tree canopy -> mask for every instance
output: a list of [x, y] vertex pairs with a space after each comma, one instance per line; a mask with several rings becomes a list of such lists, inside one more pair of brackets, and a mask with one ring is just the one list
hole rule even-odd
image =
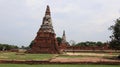
[[32, 40], [29, 46], [29, 48], [33, 48], [32, 47], [34, 44], [34, 40]]
[[111, 48], [116, 50], [120, 50], [120, 18], [118, 19], [116, 19], [115, 24], [110, 27], [109, 30], [112, 30], [112, 35], [109, 37], [111, 38], [110, 45]]
[[76, 46], [101, 46], [106, 44], [99, 41], [97, 42], [87, 41], [85, 42], [80, 42], [75, 45]]
[[57, 41], [59, 46], [62, 40], [62, 38], [61, 37], [57, 37]]
[[17, 49], [18, 47], [18, 46], [5, 44], [0, 44], [0, 50], [4, 50], [2, 51], [6, 50]]

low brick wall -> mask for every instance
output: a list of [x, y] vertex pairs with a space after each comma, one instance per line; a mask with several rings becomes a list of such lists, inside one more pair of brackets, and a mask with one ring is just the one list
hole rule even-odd
[[107, 46], [69, 46], [65, 48], [68, 50], [74, 50], [72, 49], [81, 50], [112, 50]]
[[28, 61], [24, 61], [20, 60], [22, 61], [18, 60], [0, 60], [0, 63], [6, 63], [19, 64], [49, 64], [50, 63], [49, 60], [41, 61], [30, 60]]
[[6, 63], [9, 64], [7, 63], [14, 64], [101, 64], [114, 65], [120, 65], [120, 62], [111, 62], [107, 61], [93, 62], [84, 62], [86, 61], [82, 62], [83, 61], [79, 62], [52, 62], [48, 60], [44, 61], [37, 61], [33, 60], [29, 61], [25, 61], [11, 60], [0, 60], [1, 65], [2, 63]]

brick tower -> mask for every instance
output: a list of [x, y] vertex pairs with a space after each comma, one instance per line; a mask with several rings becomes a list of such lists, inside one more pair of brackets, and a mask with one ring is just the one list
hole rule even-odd
[[66, 39], [65, 31], [63, 31], [63, 34], [61, 43], [66, 43], [67, 42]]
[[58, 44], [57, 45], [56, 35], [53, 28], [51, 19], [51, 15], [49, 6], [48, 5], [46, 9], [45, 16], [43, 18], [42, 24], [40, 28], [37, 33], [37, 35], [34, 40], [33, 43], [32, 48], [28, 51], [31, 53], [47, 53], [54, 54], [59, 53]]
[[69, 46], [69, 44], [66, 40], [66, 37], [65, 32], [64, 30], [63, 33], [62, 40], [60, 46], [60, 50], [64, 50], [68, 48], [67, 47]]

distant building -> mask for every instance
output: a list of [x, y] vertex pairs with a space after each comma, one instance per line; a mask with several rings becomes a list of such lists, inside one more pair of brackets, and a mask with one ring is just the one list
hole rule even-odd
[[61, 52], [62, 51], [66, 49], [67, 49], [68, 46], [70, 46], [68, 42], [66, 40], [66, 36], [65, 31], [63, 31], [62, 40], [59, 47], [60, 47]]
[[47, 53], [54, 54], [59, 53], [59, 47], [57, 42], [56, 35], [53, 28], [52, 23], [50, 9], [48, 5], [46, 9], [45, 16], [43, 18], [42, 24], [40, 28], [37, 33], [37, 35], [34, 40], [33, 43], [32, 48], [27, 52], [32, 53]]

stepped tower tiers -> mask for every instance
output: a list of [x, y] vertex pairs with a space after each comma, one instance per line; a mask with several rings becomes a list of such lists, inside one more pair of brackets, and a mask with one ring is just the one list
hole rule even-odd
[[42, 24], [40, 28], [37, 33], [37, 35], [34, 40], [33, 43], [32, 47], [29, 52], [32, 53], [47, 53], [54, 54], [59, 53], [59, 49], [57, 48], [59, 48], [57, 43], [56, 36], [56, 35], [53, 28], [51, 19], [51, 15], [49, 6], [47, 4], [46, 13], [45, 11], [45, 16], [43, 18]]

